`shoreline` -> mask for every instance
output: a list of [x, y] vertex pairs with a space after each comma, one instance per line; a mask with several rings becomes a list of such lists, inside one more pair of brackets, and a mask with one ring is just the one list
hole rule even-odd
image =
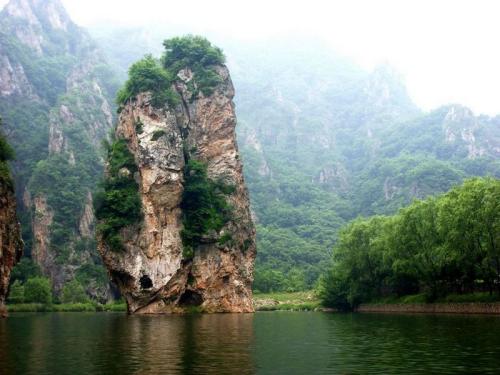
[[7, 304], [6, 306], [8, 314], [31, 312], [35, 313], [40, 312], [40, 313], [49, 312], [126, 312], [127, 310], [125, 303], [111, 303], [107, 304], [91, 303], [78, 303], [56, 304], [26, 303], [22, 304]]
[[477, 314], [500, 315], [500, 302], [493, 302], [489, 303], [479, 302], [462, 302], [460, 303], [428, 303], [406, 304], [362, 304], [355, 309], [355, 312], [366, 313], [411, 313], [434, 314]]
[[[500, 315], [500, 301], [496, 302], [456, 302], [434, 303], [371, 303], [362, 304], [352, 311], [355, 313], [400, 313], [423, 314], [466, 314], [475, 315], [479, 314], [492, 315]], [[127, 310], [125, 303], [101, 304], [91, 303], [57, 304], [48, 305], [33, 303], [31, 304], [10, 304], [6, 305], [8, 313], [27, 312], [126, 312]], [[254, 299], [255, 312], [290, 311], [296, 311], [309, 312], [313, 311], [334, 313], [339, 312], [335, 309], [321, 306], [320, 301], [316, 299], [302, 299], [296, 298], [298, 293], [291, 296], [296, 297], [286, 299], [282, 297], [277, 299], [259, 297]]]

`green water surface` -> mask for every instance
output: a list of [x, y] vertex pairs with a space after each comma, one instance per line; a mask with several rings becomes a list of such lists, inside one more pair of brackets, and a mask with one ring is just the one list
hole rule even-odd
[[311, 312], [263, 312], [254, 314], [191, 315], [185, 316], [129, 316], [117, 313], [75, 313], [13, 314], [6, 320], [0, 320], [0, 374], [265, 374], [500, 374], [500, 316], [432, 315], [342, 314]]

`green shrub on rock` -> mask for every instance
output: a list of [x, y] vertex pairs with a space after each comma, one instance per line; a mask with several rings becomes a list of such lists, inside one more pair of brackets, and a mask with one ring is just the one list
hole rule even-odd
[[211, 95], [217, 84], [221, 83], [221, 78], [214, 69], [215, 65], [223, 64], [225, 60], [222, 50], [214, 46], [204, 37], [188, 35], [169, 39], [164, 41], [165, 51], [161, 63], [151, 55], [147, 55], [142, 59], [132, 65], [129, 71], [129, 77], [125, 85], [117, 94], [117, 103], [122, 106], [130, 99], [144, 92], [150, 92], [152, 96], [152, 106], [160, 109], [167, 104], [172, 107], [180, 103], [179, 95], [173, 87], [174, 82], [179, 71], [186, 68], [190, 69], [195, 77], [189, 83], [189, 88], [193, 93], [193, 98], [197, 97], [200, 91], [205, 96]]
[[187, 164], [184, 171], [184, 190], [181, 205], [183, 216], [183, 229], [181, 233], [184, 249], [184, 258], [192, 258], [194, 249], [200, 242], [203, 236], [210, 234], [211, 231], [217, 236], [222, 227], [231, 219], [231, 207], [227, 202], [225, 196], [233, 192], [234, 188], [220, 181], [215, 181], [209, 178], [207, 172], [207, 165], [200, 161], [192, 159]]
[[172, 76], [167, 70], [163, 69], [159, 62], [150, 55], [147, 55], [141, 60], [132, 65], [129, 71], [129, 78], [123, 88], [117, 93], [117, 100], [118, 104], [123, 105], [130, 99], [143, 92], [152, 92], [152, 106], [159, 108], [165, 105], [165, 103], [175, 106], [179, 100], [176, 94], [171, 88], [172, 80]]
[[[172, 38], [164, 41], [165, 53], [163, 60], [163, 65], [172, 75], [176, 75], [182, 69], [188, 68], [193, 72], [195, 81], [198, 91], [200, 91], [206, 96], [211, 95], [216, 85], [222, 81], [213, 68], [213, 66], [222, 64], [226, 61], [224, 55], [221, 49], [211, 44], [207, 39], [200, 36], [187, 35], [187, 36]], [[197, 96], [197, 92], [195, 92], [193, 96]]]
[[[14, 151], [0, 131], [0, 182], [4, 183], [9, 186], [12, 186], [12, 180], [10, 175], [10, 171], [8, 166], [7, 161], [14, 159]], [[0, 129], [2, 125], [2, 120], [0, 117]]]
[[108, 175], [103, 181], [101, 190], [96, 195], [95, 201], [96, 211], [96, 216], [99, 221], [98, 231], [108, 246], [113, 251], [118, 251], [123, 250], [123, 245], [119, 233], [122, 228], [140, 222], [142, 218], [141, 203], [138, 191], [139, 187], [134, 178], [134, 173], [137, 172], [137, 167], [133, 156], [129, 150], [125, 140], [119, 139], [108, 145]]

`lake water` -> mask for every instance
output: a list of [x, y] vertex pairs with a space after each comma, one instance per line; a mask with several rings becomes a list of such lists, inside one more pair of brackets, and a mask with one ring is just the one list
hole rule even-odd
[[500, 373], [500, 316], [346, 314], [293, 312], [263, 312], [254, 314], [193, 315], [185, 316], [128, 316], [116, 313], [76, 313], [12, 314], [8, 320], [0, 320], [0, 374], [258, 374], [415, 374]]

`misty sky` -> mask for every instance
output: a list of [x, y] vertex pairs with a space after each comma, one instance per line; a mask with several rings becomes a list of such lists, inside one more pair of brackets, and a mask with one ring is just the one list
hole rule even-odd
[[[500, 33], [500, 0], [346, 0], [342, 1], [312, 0], [301, 1], [287, 0], [189, 0], [62, 0], [74, 21], [83, 26], [104, 22], [123, 25], [146, 25], [152, 22], [163, 22], [196, 33], [222, 33], [246, 40], [250, 39], [302, 34], [322, 38], [337, 51], [351, 58], [365, 68], [370, 69], [378, 63], [388, 62], [401, 72], [405, 79], [411, 96], [418, 105], [426, 109], [453, 102], [465, 104], [478, 113], [500, 114], [500, 50], [498, 40]], [[8, 0], [0, 0], [0, 5], [4, 5]]]

